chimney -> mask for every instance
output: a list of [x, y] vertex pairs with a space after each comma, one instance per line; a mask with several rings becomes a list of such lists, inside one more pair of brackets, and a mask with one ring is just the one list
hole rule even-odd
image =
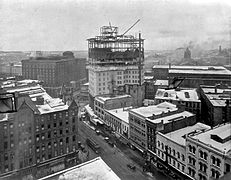
[[169, 69], [171, 69], [171, 63], [169, 63]]
[[219, 47], [219, 52], [220, 54], [222, 49], [221, 48], [221, 44]]

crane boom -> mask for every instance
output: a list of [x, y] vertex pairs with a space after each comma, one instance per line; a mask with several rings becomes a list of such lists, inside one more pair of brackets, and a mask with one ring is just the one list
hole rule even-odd
[[139, 18], [133, 25], [124, 32], [121, 36], [123, 36], [136, 25], [140, 20]]

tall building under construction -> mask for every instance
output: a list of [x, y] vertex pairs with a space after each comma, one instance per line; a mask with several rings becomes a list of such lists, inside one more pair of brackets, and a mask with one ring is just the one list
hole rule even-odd
[[87, 67], [89, 72], [89, 86], [90, 106], [93, 107], [94, 98], [99, 95], [107, 95], [114, 96], [124, 94], [130, 94], [133, 98], [133, 106], [141, 106], [144, 96], [144, 89], [143, 85], [144, 81], [144, 72], [143, 68], [144, 64], [144, 39], [141, 38], [141, 33], [139, 33], [139, 38], [132, 35], [125, 35], [135, 24], [130, 28], [123, 34], [119, 34], [118, 27], [112, 26], [104, 26], [100, 28], [100, 35], [93, 38], [88, 39], [88, 63]]

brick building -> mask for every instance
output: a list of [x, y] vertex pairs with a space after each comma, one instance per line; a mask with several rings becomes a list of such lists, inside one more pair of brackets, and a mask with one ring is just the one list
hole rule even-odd
[[77, 146], [77, 115], [78, 111], [77, 104], [73, 101], [67, 104], [65, 104], [60, 98], [51, 98], [39, 84], [31, 84], [27, 85], [23, 84], [24, 85], [5, 88], [7, 92], [18, 92], [17, 112], [8, 114], [1, 114], [0, 119], [0, 172], [2, 177], [6, 177], [8, 174], [10, 179], [26, 178], [27, 177], [32, 176], [36, 179], [60, 170], [78, 163], [78, 160], [76, 152]]
[[142, 151], [146, 150], [150, 150], [150, 151], [155, 153], [155, 149], [156, 139], [155, 135], [156, 131], [162, 131], [167, 132], [181, 128], [196, 122], [195, 115], [189, 112], [180, 110], [173, 104], [166, 102], [157, 105], [132, 109], [129, 112], [130, 137], [131, 143], [136, 147]]
[[75, 58], [72, 52], [66, 53], [68, 52], [64, 52], [62, 56], [32, 57], [31, 58], [26, 60], [22, 60], [22, 74], [23, 78], [28, 79], [34, 79], [38, 80], [43, 81], [43, 85], [47, 92], [53, 96], [56, 97], [58, 96], [60, 89], [63, 84], [70, 86], [70, 82], [73, 81], [79, 82], [79, 83], [85, 79], [86, 79], [86, 59], [82, 58]]
[[224, 122], [230, 122], [231, 116], [231, 103], [230, 105], [231, 97], [231, 87], [224, 85], [220, 84], [218, 84], [214, 86], [207, 86], [201, 85], [199, 89], [199, 91], [201, 98], [201, 104], [202, 118], [206, 124], [213, 126], [215, 126]]

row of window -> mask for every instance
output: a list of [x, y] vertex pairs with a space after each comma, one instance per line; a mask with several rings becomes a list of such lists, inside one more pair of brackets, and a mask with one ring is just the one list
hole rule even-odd
[[[45, 138], [48, 139], [58, 136], [62, 136], [64, 135], [64, 131], [63, 129], [59, 129], [57, 132], [57, 130], [46, 132], [48, 133], [37, 134], [36, 137], [36, 141], [43, 140], [45, 140]], [[67, 134], [71, 133], [71, 132], [68, 127], [67, 129], [66, 127], [65, 132], [66, 136]], [[72, 132], [75, 132], [76, 129], [74, 124], [72, 127]]]
[[185, 155], [180, 153], [181, 152], [176, 152], [174, 148], [173, 150], [172, 148], [167, 146], [168, 149], [166, 149], [165, 145], [158, 140], [157, 142], [157, 146], [163, 150], [164, 151], [166, 151], [167, 150], [169, 155], [171, 155], [178, 158], [178, 159], [182, 159], [180, 160], [185, 161]]

